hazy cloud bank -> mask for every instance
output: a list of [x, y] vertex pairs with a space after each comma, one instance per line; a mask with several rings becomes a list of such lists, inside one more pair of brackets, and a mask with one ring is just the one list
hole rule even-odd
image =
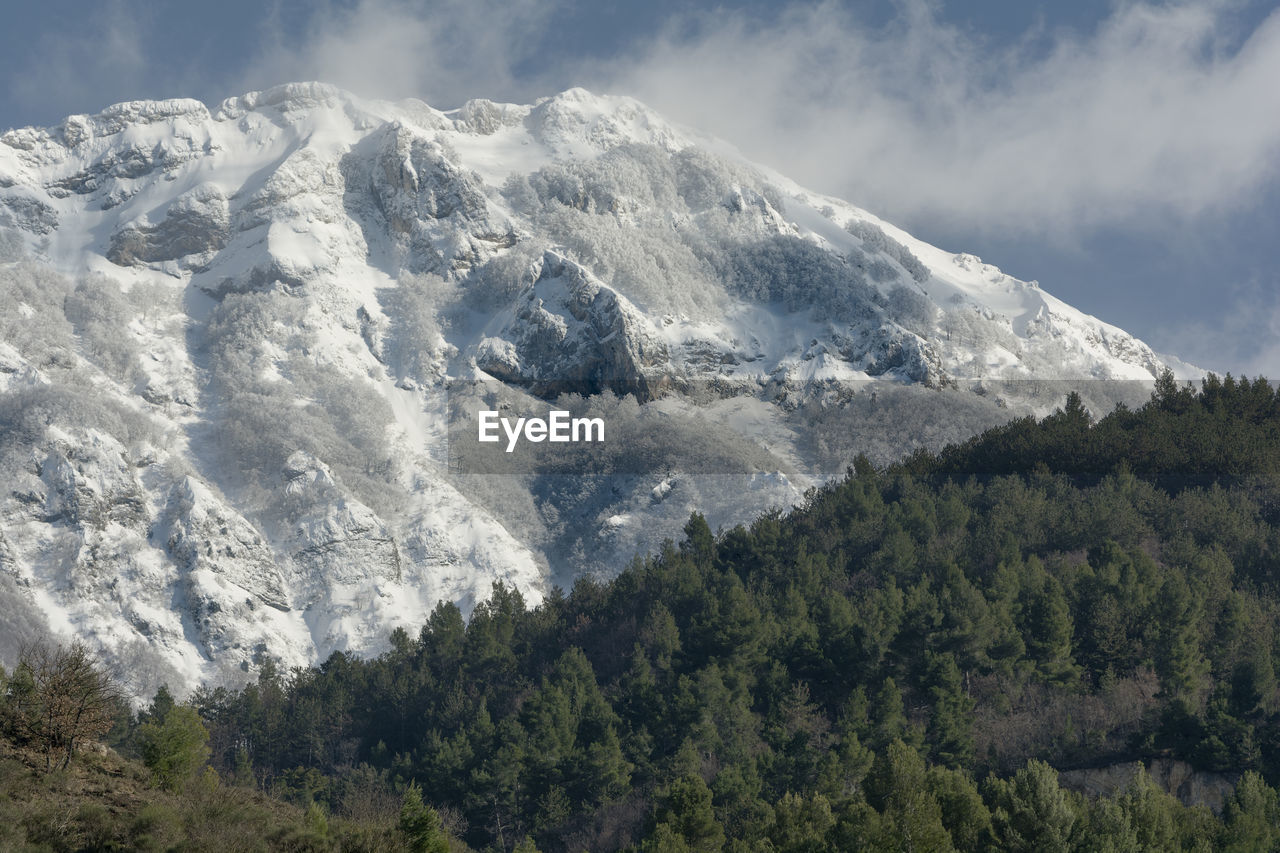
[[870, 26], [840, 3], [792, 4], [775, 17], [722, 9], [669, 18], [659, 35], [634, 42], [623, 56], [602, 58], [556, 36], [569, 7], [545, 1], [415, 3], [367, 0], [317, 13], [298, 34], [281, 25], [244, 81], [321, 78], [373, 95], [416, 95], [436, 105], [453, 106], [472, 96], [524, 100], [574, 85], [636, 95], [662, 112], [733, 141], [747, 154], [824, 191], [842, 195], [891, 218], [960, 220], [982, 228], [1044, 231], [1099, 227], [1154, 214], [1191, 217], [1248, 206], [1259, 186], [1275, 180], [1280, 149], [1280, 109], [1274, 83], [1280, 79], [1280, 11], [1240, 34], [1237, 3], [1123, 3], [1091, 33], [1030, 31], [1019, 41], [994, 44], [944, 21], [939, 6], [920, 0], [904, 0], [888, 26]]
[[984, 228], [1046, 230], [1104, 226], [1155, 213], [1189, 218], [1249, 205], [1258, 187], [1276, 178], [1280, 147], [1280, 12], [1272, 14], [1234, 49], [1225, 47], [1233, 13], [1227, 4], [1124, 4], [1087, 37], [1070, 33], [1031, 34], [1021, 43], [993, 47], [939, 20], [929, 5], [913, 1], [885, 30], [868, 29], [835, 4], [794, 8], [768, 29], [741, 18], [722, 19], [693, 38], [662, 37], [640, 56], [611, 70], [615, 84], [688, 121], [701, 123], [801, 181], [842, 194], [889, 217], [952, 219]]
[[268, 19], [261, 51], [241, 76], [241, 87], [251, 89], [294, 80], [322, 80], [361, 94], [389, 98], [416, 97], [443, 109], [473, 98], [532, 98], [550, 93], [545, 86], [559, 88], [546, 73], [549, 63], [564, 63], [568, 57], [547, 56], [549, 62], [526, 76], [515, 70], [540, 51], [557, 4], [543, 0], [443, 0], [429, 3], [394, 0], [361, 0], [356, 3], [323, 2], [306, 22], [274, 14]]
[[1264, 376], [1273, 380], [1280, 379], [1280, 280], [1273, 276], [1269, 279], [1256, 279], [1222, 288], [1221, 294], [1222, 312], [1211, 320], [1199, 320], [1187, 323], [1170, 325], [1158, 330], [1153, 338], [1169, 342], [1181, 358], [1218, 373], [1231, 372], [1237, 376]]
[[[255, 9], [237, 46], [249, 55], [218, 65], [220, 45], [201, 42], [200, 32], [166, 33], [179, 22], [198, 28], [203, 22], [133, 0], [118, 0], [95, 10], [79, 34], [40, 35], [40, 71], [9, 81], [21, 98], [81, 103], [98, 90], [104, 106], [125, 90], [152, 97], [158, 80], [182, 93], [213, 99], [290, 80], [321, 79], [367, 95], [420, 98], [446, 108], [473, 97], [525, 101], [575, 85], [636, 96], [677, 120], [708, 130], [814, 188], [842, 196], [907, 225], [930, 221], [988, 229], [1071, 232], [1164, 216], [1189, 218], [1247, 208], [1280, 169], [1280, 13], [1242, 15], [1242, 2], [1123, 2], [1091, 31], [1033, 29], [1018, 39], [992, 40], [946, 21], [946, 5], [928, 0], [898, 0], [889, 24], [873, 24], [845, 3], [800, 3], [669, 15], [659, 3], [634, 37], [605, 30], [622, 22], [569, 0], [342, 0], [298, 5], [282, 0]], [[192, 42], [186, 65], [160, 67], [162, 44], [177, 37]], [[615, 41], [619, 49], [600, 51], [591, 28]]]

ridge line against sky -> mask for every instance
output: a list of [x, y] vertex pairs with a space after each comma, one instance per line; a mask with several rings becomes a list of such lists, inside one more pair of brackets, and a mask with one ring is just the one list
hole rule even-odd
[[0, 37], [0, 127], [55, 123], [67, 113], [94, 112], [123, 99], [193, 96], [209, 101], [290, 80], [320, 79], [371, 97], [415, 96], [446, 109], [472, 97], [524, 102], [576, 85], [635, 96], [672, 119], [714, 133], [755, 159], [818, 191], [846, 198], [947, 249], [974, 252], [1020, 278], [1034, 278], [1068, 302], [1136, 334], [1157, 348], [1213, 369], [1280, 376], [1280, 249], [1274, 247], [1280, 207], [1280, 14], [1275, 4], [1234, 0], [1142, 2], [1015, 0], [954, 3], [917, 0], [773, 4], [740, 0], [699, 9], [669, 1], [611, 6], [568, 0], [440, 0], [333, 0], [322, 2], [228, 0], [215, 8], [114, 0], [85, 15], [82, 4], [53, 0], [9, 11], [8, 35]]

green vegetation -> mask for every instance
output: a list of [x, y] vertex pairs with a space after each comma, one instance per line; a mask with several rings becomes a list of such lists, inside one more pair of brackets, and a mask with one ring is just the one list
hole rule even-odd
[[142, 723], [137, 734], [143, 761], [161, 786], [171, 790], [178, 789], [206, 763], [209, 753], [207, 745], [209, 734], [194, 708], [182, 705], [169, 705], [157, 721]]
[[[1164, 378], [1147, 407], [1116, 411], [1094, 426], [1076, 397], [1043, 422], [1016, 421], [935, 456], [921, 453], [883, 472], [859, 458], [843, 481], [813, 493], [802, 508], [715, 536], [695, 513], [684, 537], [605, 584], [588, 580], [530, 610], [514, 590], [498, 586], [466, 623], [456, 606], [442, 603], [416, 637], [397, 630], [389, 652], [370, 662], [337, 653], [317, 669], [283, 675], [270, 670], [243, 691], [207, 690], [194, 699], [212, 732], [215, 767], [250, 766], [258, 783], [339, 808], [346, 779], [371, 774], [393, 787], [415, 782], [470, 846], [509, 850], [527, 836], [541, 849], [839, 850], [869, 845], [883, 849], [1157, 849], [1225, 846], [1239, 832], [1261, 845], [1280, 775], [1280, 701], [1276, 678], [1280, 521], [1280, 401], [1265, 381], [1210, 380], [1198, 394]], [[1221, 818], [1175, 802], [1142, 777], [1124, 794], [1091, 803], [1061, 789], [1053, 769], [1127, 762], [1157, 756], [1182, 758], [1200, 769], [1251, 774]]]
[[[294, 805], [298, 843], [372, 849], [366, 817], [384, 841], [413, 849], [734, 851], [943, 850], [1280, 850], [1280, 693], [1280, 397], [1263, 381], [1210, 380], [1198, 394], [1164, 378], [1148, 406], [1120, 410], [1093, 424], [1076, 397], [1043, 422], [1017, 421], [935, 455], [920, 453], [882, 472], [860, 457], [843, 481], [813, 492], [801, 508], [717, 535], [694, 513], [683, 537], [604, 584], [587, 579], [530, 610], [517, 592], [499, 585], [467, 622], [454, 604], [440, 604], [416, 637], [398, 629], [387, 653], [368, 661], [337, 653], [317, 668], [283, 674], [269, 666], [243, 690], [203, 690], [191, 699], [198, 721], [165, 695], [118, 736], [121, 750], [152, 749], [153, 785], [192, 788], [215, 778], [199, 774], [205, 730], [221, 790], [261, 789]], [[1220, 814], [1180, 803], [1142, 773], [1116, 795], [1092, 800], [1062, 789], [1056, 770], [1121, 763], [1167, 756], [1240, 778]]]
[[66, 770], [43, 771], [43, 758], [0, 738], [0, 851], [136, 850], [141, 851], [317, 851], [344, 850], [374, 851], [415, 849], [397, 824], [398, 802], [389, 796], [372, 811], [330, 816], [317, 806], [304, 808], [257, 791], [221, 781], [211, 768], [174, 790], [160, 786], [141, 764], [104, 749], [83, 751]]
[[[207, 765], [209, 733], [192, 705], [176, 704], [165, 689], [148, 708], [134, 717], [83, 646], [56, 647], [35, 645], [25, 647], [13, 674], [0, 669], [0, 851], [144, 850], [241, 851], [447, 851], [466, 849], [451, 839], [434, 810], [424, 804], [420, 790], [412, 786], [400, 793], [347, 778], [343, 810], [334, 815], [314, 801], [288, 801], [244, 784], [252, 774], [223, 776]], [[108, 737], [116, 749], [94, 741], [115, 724]], [[53, 695], [47, 685], [57, 685], [64, 693]]]

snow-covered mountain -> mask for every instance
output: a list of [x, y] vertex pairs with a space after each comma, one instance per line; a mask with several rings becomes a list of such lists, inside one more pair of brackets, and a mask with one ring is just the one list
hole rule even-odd
[[[742, 159], [724, 144], [670, 124], [635, 100], [571, 90], [528, 106], [473, 101], [446, 113], [418, 101], [370, 102], [323, 84], [294, 84], [227, 100], [212, 110], [196, 100], [125, 103], [45, 129], [12, 129], [0, 139], [0, 602], [11, 625], [45, 619], [53, 631], [90, 636], [140, 697], [159, 685], [242, 678], [268, 657], [297, 666], [339, 650], [378, 651], [395, 625], [414, 631], [441, 598], [472, 607], [500, 579], [534, 600], [583, 571], [609, 572], [678, 531], [691, 508], [726, 526], [794, 501], [812, 484], [839, 474], [858, 451], [885, 460], [917, 444], [939, 444], [1023, 410], [1056, 406], [1071, 380], [1151, 380], [1167, 364], [1140, 341], [969, 255], [945, 253], [842, 201], [818, 195]], [[477, 405], [528, 412], [551, 403], [602, 418], [613, 439], [587, 456], [541, 457], [511, 470], [489, 468], [457, 430]]]

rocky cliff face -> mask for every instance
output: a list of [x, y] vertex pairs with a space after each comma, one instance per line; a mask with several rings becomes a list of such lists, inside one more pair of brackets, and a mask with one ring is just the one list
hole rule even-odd
[[515, 304], [500, 319], [495, 334], [483, 336], [476, 350], [476, 366], [493, 378], [530, 388], [536, 396], [551, 398], [561, 393], [598, 393], [606, 388], [622, 395], [633, 393], [641, 403], [660, 398], [679, 370], [672, 364], [665, 341], [657, 328], [626, 298], [600, 282], [588, 270], [549, 250], [530, 270], [531, 283], [519, 296]]
[[[248, 677], [266, 658], [299, 665], [341, 649], [376, 652], [397, 625], [414, 631], [440, 599], [471, 606], [501, 580], [536, 602], [553, 580], [567, 586], [579, 571], [610, 572], [677, 531], [694, 507], [721, 526], [791, 502], [863, 451], [883, 460], [912, 446], [951, 440], [1022, 409], [1060, 404], [1058, 380], [1149, 379], [1164, 365], [1143, 343], [970, 256], [945, 253], [840, 200], [820, 197], [727, 152], [722, 144], [673, 126], [635, 101], [572, 90], [527, 106], [475, 101], [446, 113], [419, 102], [368, 102], [323, 84], [295, 84], [227, 100], [212, 110], [196, 101], [133, 102], [0, 136], [0, 458], [6, 488], [0, 496], [0, 591], [45, 614], [52, 630], [91, 637], [142, 697], [159, 686]], [[451, 381], [475, 382], [475, 399], [519, 413], [558, 404], [604, 420], [614, 440], [576, 469], [556, 461], [504, 478], [469, 471], [448, 448]]]
[[1060, 783], [1065, 788], [1087, 794], [1091, 797], [1110, 796], [1123, 791], [1131, 785], [1139, 772], [1145, 772], [1163, 790], [1175, 796], [1186, 806], [1207, 806], [1216, 814], [1220, 815], [1235, 786], [1237, 775], [1197, 771], [1185, 762], [1172, 759], [1154, 759], [1145, 763], [1135, 762], [1104, 767], [1064, 771], [1059, 774]]

